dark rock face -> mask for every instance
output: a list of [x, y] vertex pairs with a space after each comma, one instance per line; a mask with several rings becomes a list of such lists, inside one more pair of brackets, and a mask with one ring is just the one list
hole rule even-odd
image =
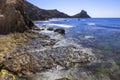
[[81, 12], [71, 17], [76, 18], [90, 18], [90, 17], [87, 13], [86, 11], [82, 10], [81, 11]]
[[40, 14], [44, 14], [44, 15], [48, 14], [49, 15], [46, 11], [37, 7], [30, 3], [26, 1], [25, 0], [24, 6], [25, 4], [25, 10], [28, 15], [30, 18], [30, 19], [35, 20], [45, 20], [46, 17]]
[[59, 29], [56, 29], [53, 31], [61, 34], [65, 34], [65, 30], [62, 28], [57, 28]]
[[26, 30], [31, 29], [34, 25], [27, 15], [24, 10], [24, 0], [0, 0], [0, 29], [1, 27], [0, 32], [0, 34], [6, 34], [12, 32], [24, 32]]
[[51, 18], [70, 18], [70, 16], [64, 13], [59, 11], [56, 9], [52, 10], [48, 10], [48, 11], [51, 15]]

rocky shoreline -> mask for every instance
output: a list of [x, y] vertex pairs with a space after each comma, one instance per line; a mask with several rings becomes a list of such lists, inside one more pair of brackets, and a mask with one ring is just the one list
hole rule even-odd
[[[23, 33], [13, 33], [6, 35], [2, 36], [1, 34], [0, 39], [0, 43], [1, 47], [0, 54], [0, 80], [19, 80], [20, 75], [23, 75], [22, 78], [24, 75], [27, 76], [27, 73], [35, 70], [36, 69], [35, 66], [37, 67], [37, 61], [30, 53], [26, 52], [25, 48], [22, 48], [28, 43], [29, 39], [35, 38], [37, 35], [36, 33], [29, 31], [27, 31]], [[20, 80], [22, 80], [21, 78]]]
[[[83, 79], [90, 80], [94, 80], [98, 79], [97, 77], [101, 78], [101, 80], [105, 80], [103, 79], [109, 80], [113, 80], [109, 78], [112, 76], [110, 74], [110, 73], [119, 74], [119, 67], [111, 60], [113, 59], [105, 60], [105, 59], [103, 55], [99, 52], [99, 50], [93, 51], [90, 49], [85, 47], [79, 46], [75, 45], [77, 44], [72, 45], [72, 44], [65, 46], [54, 46], [59, 43], [60, 39], [53, 39], [49, 36], [41, 33], [43, 30], [40, 31], [26, 31], [23, 33], [13, 33], [6, 35], [2, 36], [1, 34], [0, 39], [0, 44], [1, 48], [0, 53], [0, 79], [2, 80], [6, 79], [7, 80], [85, 80]], [[117, 79], [120, 78], [113, 75], [112, 77]], [[65, 36], [63, 35], [59, 34], [62, 36]], [[114, 71], [118, 70], [117, 72]], [[109, 68], [108, 66], [109, 64]]]
[[51, 39], [49, 36], [41, 34], [36, 32], [31, 31], [27, 31], [23, 33], [13, 33], [6, 35], [2, 36], [1, 34], [0, 39], [0, 43], [1, 47], [0, 54], [0, 66], [1, 70], [0, 74], [1, 74], [0, 78], [3, 80], [5, 79], [10, 80], [29, 80], [33, 78], [36, 76], [35, 73], [41, 73], [41, 72], [49, 70], [53, 68], [57, 68], [57, 66], [59, 66], [63, 69], [69, 69], [73, 67], [76, 67], [83, 66], [89, 63], [93, 60], [94, 62], [95, 58], [95, 57], [86, 53], [84, 55], [84, 51], [82, 51], [76, 47], [71, 45], [72, 46], [64, 47], [57, 47], [55, 48], [53, 47], [58, 41], [59, 40]]

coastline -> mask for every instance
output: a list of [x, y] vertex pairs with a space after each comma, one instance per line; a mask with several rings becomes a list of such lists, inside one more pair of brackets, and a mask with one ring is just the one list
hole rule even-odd
[[[1, 70], [1, 72], [0, 73], [6, 77], [8, 77], [12, 75], [12, 78], [14, 78], [17, 80], [27, 79], [36, 80], [65, 80], [63, 79], [72, 80], [79, 80], [80, 77], [81, 79], [82, 80], [86, 79], [89, 80], [94, 80], [99, 78], [104, 79], [110, 80], [110, 74], [112, 71], [116, 74], [117, 73], [113, 71], [119, 70], [119, 66], [117, 66], [113, 60], [107, 56], [105, 57], [100, 50], [96, 50], [96, 49], [84, 46], [69, 42], [69, 40], [64, 43], [63, 41], [65, 40], [64, 35], [45, 29], [55, 35], [53, 36], [45, 34], [43, 29], [40, 31], [27, 31], [23, 33], [12, 33], [8, 35], [2, 36], [1, 34], [0, 38], [1, 48], [2, 50], [2, 45], [4, 50], [10, 53], [5, 54], [2, 52], [0, 52]], [[59, 36], [59, 37], [56, 36], [60, 35]], [[6, 74], [3, 73], [5, 72]], [[67, 46], [66, 44], [67, 42]], [[109, 64], [109, 68], [108, 66]]]

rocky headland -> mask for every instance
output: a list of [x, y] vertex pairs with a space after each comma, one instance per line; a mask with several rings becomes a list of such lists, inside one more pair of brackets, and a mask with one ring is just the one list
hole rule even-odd
[[77, 14], [72, 16], [74, 18], [91, 18], [87, 13], [85, 10], [81, 10], [81, 12]]

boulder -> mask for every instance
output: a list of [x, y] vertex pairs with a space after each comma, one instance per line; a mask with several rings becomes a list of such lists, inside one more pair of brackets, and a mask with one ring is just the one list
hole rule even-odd
[[25, 30], [32, 29], [32, 28], [34, 25], [30, 19], [25, 12], [24, 7], [24, 1], [26, 0], [0, 0], [0, 34], [7, 34], [11, 32], [24, 32]]
[[56, 29], [53, 31], [61, 34], [65, 34], [65, 30], [62, 28], [57, 28], [59, 29]]

